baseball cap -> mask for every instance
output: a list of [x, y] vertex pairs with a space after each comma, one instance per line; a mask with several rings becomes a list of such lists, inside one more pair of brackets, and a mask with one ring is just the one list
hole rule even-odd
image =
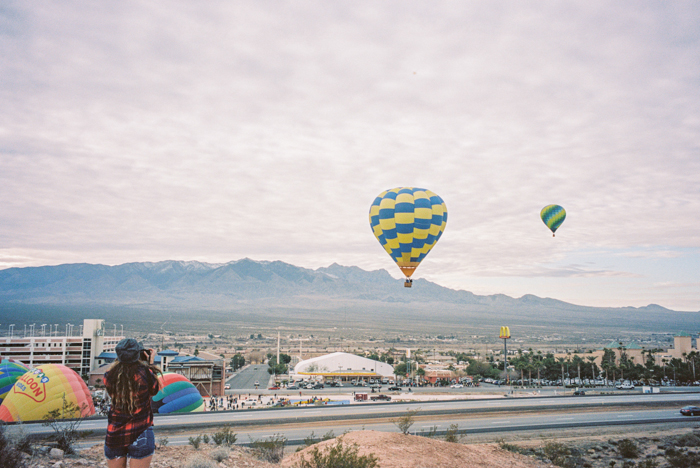
[[115, 349], [119, 362], [128, 363], [136, 362], [139, 358], [141, 350], [144, 350], [143, 345], [132, 338], [127, 338], [120, 341], [117, 345]]

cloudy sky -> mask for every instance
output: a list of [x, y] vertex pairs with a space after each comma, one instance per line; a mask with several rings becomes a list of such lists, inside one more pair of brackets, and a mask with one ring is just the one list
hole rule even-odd
[[[591, 306], [642, 306], [653, 303], [678, 310], [700, 311], [700, 8], [699, 2], [559, 2], [263, 1], [230, 2], [43, 2], [3, 1], [0, 10], [0, 268], [86, 262], [107, 264], [174, 259], [217, 263], [239, 259], [280, 260], [312, 269], [337, 263], [401, 274], [370, 232], [368, 206], [381, 191], [400, 186], [426, 187], [445, 199], [449, 214], [446, 232], [414, 276], [479, 294], [538, 295]], [[553, 202], [566, 207], [568, 217], [554, 239], [539, 218], [540, 208]]]

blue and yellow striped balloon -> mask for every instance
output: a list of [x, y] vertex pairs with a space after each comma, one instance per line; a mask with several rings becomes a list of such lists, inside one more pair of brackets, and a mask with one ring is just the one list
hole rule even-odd
[[566, 217], [566, 212], [563, 207], [553, 204], [544, 207], [541, 211], [540, 215], [542, 220], [545, 224], [552, 232], [554, 238], [554, 234], [564, 221]]
[[409, 279], [423, 259], [434, 246], [444, 231], [447, 220], [447, 211], [444, 201], [436, 194], [426, 189], [410, 187], [400, 187], [382, 192], [374, 201], [370, 208], [369, 217], [370, 225], [375, 236], [386, 251], [397, 264], [405, 276]]

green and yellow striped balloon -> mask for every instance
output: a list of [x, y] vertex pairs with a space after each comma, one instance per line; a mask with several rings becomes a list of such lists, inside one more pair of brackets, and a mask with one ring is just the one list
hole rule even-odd
[[554, 238], [554, 234], [564, 221], [566, 217], [566, 212], [563, 207], [553, 204], [544, 207], [541, 211], [540, 215], [542, 220], [545, 224], [552, 232]]
[[373, 233], [387, 252], [396, 263], [408, 280], [420, 263], [440, 238], [445, 228], [447, 219], [447, 211], [444, 201], [436, 194], [426, 189], [410, 187], [400, 187], [382, 192], [374, 201], [370, 207], [369, 220]]

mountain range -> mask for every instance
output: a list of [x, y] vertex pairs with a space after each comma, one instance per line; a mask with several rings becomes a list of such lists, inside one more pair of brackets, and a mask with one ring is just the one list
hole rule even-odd
[[309, 320], [319, 324], [331, 325], [340, 321], [364, 324], [396, 325], [399, 329], [406, 320], [415, 325], [448, 326], [463, 329], [520, 325], [533, 329], [540, 327], [619, 327], [642, 331], [664, 330], [671, 331], [700, 329], [700, 313], [676, 312], [654, 304], [643, 307], [603, 308], [580, 306], [553, 299], [527, 295], [516, 299], [502, 294], [479, 296], [467, 291], [449, 289], [423, 279], [415, 280], [412, 288], [404, 288], [401, 280], [394, 279], [386, 270], [366, 271], [357, 267], [334, 264], [314, 270], [299, 267], [279, 261], [256, 261], [247, 258], [222, 264], [211, 264], [192, 261], [165, 261], [153, 263], [130, 263], [114, 266], [94, 264], [70, 264], [0, 270], [0, 312], [7, 316], [1, 321], [16, 320], [9, 315], [32, 313], [42, 316], [49, 311], [87, 315], [118, 310], [123, 319], [144, 320], [148, 317], [161, 318], [164, 314], [202, 317], [206, 320], [299, 321]]

